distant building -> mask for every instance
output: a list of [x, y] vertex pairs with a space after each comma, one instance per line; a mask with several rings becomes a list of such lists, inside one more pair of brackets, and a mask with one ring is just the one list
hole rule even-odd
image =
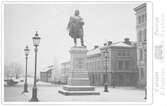
[[41, 72], [40, 73], [40, 80], [46, 82], [48, 82], [48, 76], [47, 71], [43, 71]]
[[55, 68], [52, 64], [51, 66], [49, 66], [43, 69], [40, 73], [40, 80], [46, 82], [55, 82]]
[[94, 49], [90, 50], [87, 55], [87, 68], [89, 72], [89, 76], [91, 83], [91, 85], [103, 85], [105, 81], [105, 69], [106, 69], [105, 65], [105, 61], [103, 53], [103, 52], [106, 48], [109, 53], [108, 52], [107, 62], [107, 66], [108, 84], [110, 85], [114, 84], [113, 83], [118, 86], [135, 86], [137, 81], [137, 77], [136, 60], [136, 47], [135, 43], [131, 42], [130, 42], [128, 38], [126, 38], [125, 41], [121, 42], [113, 43], [111, 41], [107, 43], [103, 46], [101, 47], [95, 46]]
[[146, 3], [144, 3], [138, 6], [139, 7], [134, 8], [134, 10], [136, 13], [136, 23], [137, 39], [137, 63], [139, 74], [139, 79], [138, 84], [141, 86], [145, 86], [146, 84], [147, 68], [146, 70], [147, 66], [146, 68], [147, 64], [147, 36], [146, 38], [147, 34], [146, 22], [147, 23]]
[[65, 62], [61, 64], [61, 80], [63, 83], [67, 83], [68, 78], [70, 70], [70, 62]]

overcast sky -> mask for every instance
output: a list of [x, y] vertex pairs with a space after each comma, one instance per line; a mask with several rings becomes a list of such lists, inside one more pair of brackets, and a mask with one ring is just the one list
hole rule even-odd
[[38, 53], [38, 72], [45, 67], [54, 63], [58, 63], [59, 64], [66, 61], [70, 60], [69, 48], [73, 46], [73, 39], [71, 39], [66, 30], [67, 25], [70, 16], [74, 14], [75, 9], [80, 9], [80, 16], [83, 17], [85, 23], [84, 28], [84, 38], [85, 44], [88, 49], [92, 49], [94, 45], [102, 45], [106, 41], [110, 40], [113, 41], [120, 41], [127, 37], [134, 41], [136, 40], [136, 27], [135, 29], [136, 20], [135, 13], [133, 9], [142, 3], [136, 3], [135, 2], [128, 4], [69, 4], [6, 4], [4, 8], [4, 48], [5, 64], [13, 62], [17, 62], [23, 65], [24, 68], [25, 60], [24, 49], [27, 44], [31, 49], [29, 57], [29, 72], [34, 71], [34, 50], [32, 38], [37, 30], [41, 36], [41, 40]]

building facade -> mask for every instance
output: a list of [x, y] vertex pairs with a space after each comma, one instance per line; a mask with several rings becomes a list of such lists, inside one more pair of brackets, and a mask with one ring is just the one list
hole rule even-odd
[[[96, 47], [88, 52], [87, 57], [87, 68], [89, 72], [89, 76], [91, 83], [91, 85], [96, 85], [96, 86], [100, 85], [104, 85], [105, 81], [105, 76], [107, 71], [107, 81], [109, 85], [124, 86], [136, 86], [137, 81], [138, 77], [136, 62], [136, 54], [137, 56], [136, 49], [136, 45], [133, 43], [128, 40], [130, 39], [125, 39], [125, 41], [121, 42], [114, 43], [110, 42], [106, 43], [103, 47]], [[106, 50], [108, 51], [107, 60], [105, 60], [104, 54], [103, 51]], [[107, 61], [107, 66], [106, 68], [106, 63]]]
[[42, 71], [41, 73], [40, 71], [40, 80], [44, 82], [48, 82], [48, 77], [47, 72]]
[[105, 75], [105, 69], [104, 65], [105, 66], [102, 55], [100, 48], [101, 47], [95, 46], [94, 49], [88, 51], [87, 56], [87, 68], [90, 81], [90, 84], [93, 85], [98, 86], [103, 85], [105, 80], [104, 81]]
[[68, 79], [70, 70], [70, 62], [68, 61], [69, 62], [65, 62], [61, 64], [61, 82], [67, 84]]
[[40, 80], [46, 82], [55, 82], [56, 78], [55, 80], [55, 67], [52, 65], [49, 66], [43, 69], [40, 73]]
[[147, 68], [147, 26], [146, 28], [147, 20], [146, 3], [145, 3], [143, 4], [142, 4], [135, 8], [134, 10], [136, 13], [136, 24], [137, 40], [137, 64], [138, 68], [137, 68], [139, 73], [139, 77], [138, 84], [140, 86], [145, 86], [146, 84]]

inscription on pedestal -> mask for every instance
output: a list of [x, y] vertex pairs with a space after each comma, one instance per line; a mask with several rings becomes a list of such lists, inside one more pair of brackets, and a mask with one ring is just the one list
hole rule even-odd
[[74, 68], [76, 68], [80, 69], [84, 68], [85, 64], [84, 63], [84, 58], [80, 58], [78, 57], [74, 59]]

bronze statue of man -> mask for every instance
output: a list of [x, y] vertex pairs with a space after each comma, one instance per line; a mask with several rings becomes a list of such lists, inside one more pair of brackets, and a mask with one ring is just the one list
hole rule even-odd
[[81, 44], [81, 46], [86, 46], [84, 45], [83, 34], [84, 36], [83, 27], [84, 23], [83, 20], [84, 19], [79, 16], [79, 10], [75, 10], [74, 16], [71, 16], [68, 24], [67, 29], [69, 31], [69, 35], [74, 39], [74, 43], [76, 47], [77, 45], [77, 38], [80, 38]]

